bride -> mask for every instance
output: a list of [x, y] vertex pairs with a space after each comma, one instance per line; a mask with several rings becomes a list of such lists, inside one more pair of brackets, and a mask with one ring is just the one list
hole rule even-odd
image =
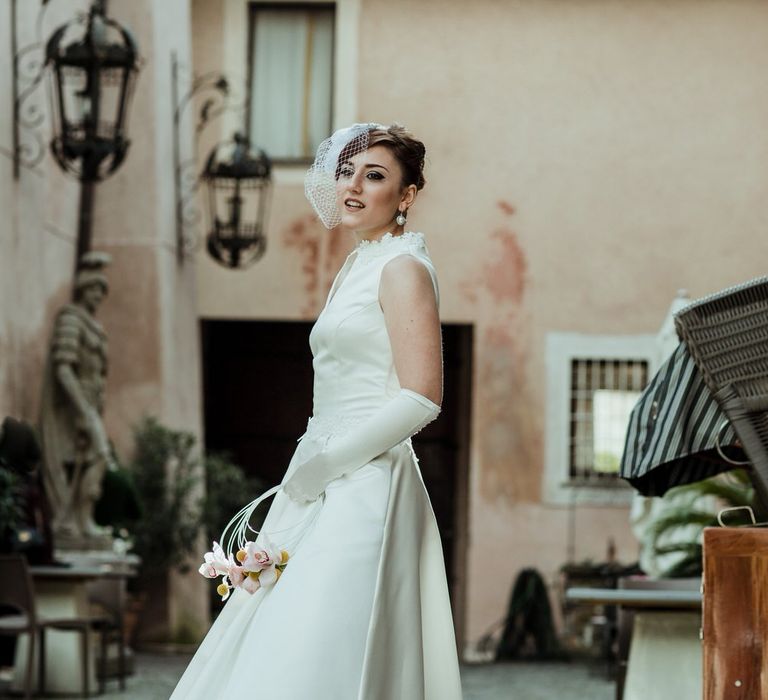
[[[313, 413], [280, 486], [267, 492], [276, 494], [256, 542], [233, 555], [209, 553], [200, 573], [224, 576], [220, 589], [228, 601], [172, 694], [172, 700], [260, 697], [275, 700], [453, 700], [462, 698], [457, 656], [439, 532], [409, 438], [437, 416], [442, 396], [442, 366], [437, 279], [422, 234], [404, 230], [408, 212], [423, 184], [424, 146], [400, 125], [356, 124], [336, 132], [322, 143], [304, 184], [306, 194], [326, 228], [340, 225], [355, 232], [358, 243], [335, 278], [325, 305], [310, 334], [314, 373]], [[246, 521], [263, 497], [246, 507], [233, 522], [241, 548], [249, 529]], [[249, 574], [259, 556], [272, 568]]]

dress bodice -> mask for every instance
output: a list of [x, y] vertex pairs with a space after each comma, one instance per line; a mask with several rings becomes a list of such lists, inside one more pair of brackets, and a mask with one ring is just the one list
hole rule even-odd
[[313, 356], [314, 382], [314, 417], [349, 416], [364, 417], [372, 413], [394, 396], [400, 389], [382, 309], [379, 302], [379, 284], [381, 273], [387, 262], [401, 255], [411, 255], [423, 263], [429, 272], [438, 296], [436, 276], [422, 233], [407, 232], [398, 236], [387, 234], [378, 241], [360, 243], [348, 257], [333, 283], [327, 301], [310, 334], [310, 345]]

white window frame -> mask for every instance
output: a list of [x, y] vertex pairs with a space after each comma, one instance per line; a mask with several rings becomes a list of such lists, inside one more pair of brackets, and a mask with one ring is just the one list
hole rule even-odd
[[578, 486], [572, 484], [570, 478], [570, 450], [571, 367], [574, 360], [584, 359], [605, 360], [639, 360], [647, 362], [649, 380], [655, 370], [656, 336], [651, 334], [611, 336], [558, 332], [549, 332], [546, 337], [546, 353], [545, 357], [546, 381], [545, 464], [543, 490], [545, 502], [558, 505], [585, 504], [622, 506], [630, 504], [634, 490], [621, 479], [604, 485]]
[[[248, 73], [250, 4], [305, 4], [315, 2], [319, 4], [335, 4], [333, 95], [332, 100], [332, 130], [358, 121], [358, 50], [360, 16], [362, 0], [261, 0], [225, 0], [224, 38], [222, 50], [224, 73], [234, 77], [243, 76], [243, 84]], [[272, 169], [273, 180], [276, 185], [303, 185], [307, 164], [279, 164]], [[222, 134], [228, 134], [243, 128], [243, 114], [225, 113], [220, 120]]]

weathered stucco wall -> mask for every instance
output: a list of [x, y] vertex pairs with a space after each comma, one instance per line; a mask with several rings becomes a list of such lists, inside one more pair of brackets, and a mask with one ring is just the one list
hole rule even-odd
[[[111, 253], [114, 262], [108, 272], [111, 290], [98, 314], [109, 336], [110, 345], [105, 422], [119, 454], [127, 458], [132, 448], [133, 427], [144, 414], [154, 414], [169, 427], [187, 429], [202, 437], [199, 355], [194, 262], [178, 263], [176, 255], [172, 144], [171, 50], [176, 50], [189, 71], [191, 66], [189, 5], [187, 0], [131, 1], [110, 2], [109, 13], [131, 28], [138, 41], [143, 61], [129, 120], [132, 144], [125, 162], [117, 173], [95, 188], [93, 248]], [[36, 422], [42, 373], [53, 315], [71, 294], [78, 215], [79, 186], [47, 156], [35, 170], [22, 169], [20, 180], [13, 181], [11, 160], [0, 157], [0, 280], [0, 417], [7, 414]], [[166, 619], [157, 617], [158, 630], [201, 634], [208, 624], [207, 587], [198, 575], [175, 576]], [[11, 55], [5, 49], [0, 57], [0, 94], [4, 96], [0, 113], [0, 147], [10, 149], [12, 140]], [[88, 6], [88, 2], [54, 2], [46, 13], [44, 36]], [[19, 46], [33, 42], [38, 3], [19, 2]], [[0, 22], [0, 46], [9, 47], [10, 21]], [[39, 130], [46, 147], [51, 134], [48, 123]], [[46, 115], [45, 89], [35, 97]], [[184, 136], [185, 149], [191, 149], [191, 130], [187, 127]]]
[[[406, 24], [406, 3], [365, 0], [361, 14], [360, 118], [403, 121], [431, 145], [429, 194], [414, 219], [429, 235], [442, 280], [444, 317], [477, 323], [469, 569], [485, 573], [469, 577], [468, 636], [470, 640], [502, 613], [512, 577], [521, 566], [534, 565], [550, 577], [565, 558], [566, 512], [540, 504], [544, 429], [544, 334], [551, 330], [612, 334], [655, 333], [677, 288], [686, 287], [695, 297], [764, 272], [766, 208], [768, 135], [762, 125], [768, 115], [768, 89], [758, 77], [768, 63], [768, 8], [760, 2], [442, 2], [408, 3]], [[578, 510], [576, 559], [605, 557], [608, 536], [614, 536], [621, 559], [630, 561], [637, 551], [622, 509], [582, 508]], [[482, 564], [499, 562], [491, 577]]]
[[[154, 414], [169, 427], [191, 431], [202, 440], [199, 338], [196, 303], [196, 272], [193, 258], [178, 261], [176, 243], [173, 141], [173, 99], [171, 85], [172, 52], [176, 52], [184, 71], [182, 93], [189, 78], [192, 63], [190, 9], [188, 0], [143, 1], [115, 3], [114, 15], [137, 33], [144, 63], [131, 115], [133, 141], [129, 158], [118, 173], [101, 186], [95, 216], [98, 233], [94, 245], [114, 254], [112, 304], [104, 320], [116, 348], [110, 374], [108, 424], [128, 442], [127, 428], [131, 428], [143, 414]], [[171, 636], [189, 637], [203, 633], [208, 622], [208, 588], [194, 569], [186, 575], [172, 574], [167, 621], [160, 619], [160, 634], [165, 624]], [[191, 122], [183, 125], [182, 154], [191, 153]]]
[[[427, 184], [408, 220], [425, 233], [441, 278], [443, 319], [475, 324], [470, 495], [469, 589], [466, 611], [468, 642], [503, 613], [511, 581], [521, 566], [536, 566], [551, 580], [566, 557], [569, 511], [542, 503], [546, 332], [559, 331], [615, 335], [656, 332], [678, 287], [696, 297], [765, 272], [768, 177], [768, 87], [762, 77], [768, 67], [768, 7], [756, 0], [650, 2], [453, 0], [362, 0], [358, 6], [356, 81], [351, 87], [337, 81], [337, 89], [356, 95], [356, 120], [400, 121], [424, 138], [428, 148]], [[327, 233], [316, 224], [302, 196], [301, 168], [278, 170], [267, 256], [251, 272], [229, 273], [200, 257], [200, 313], [206, 317], [307, 319], [316, 315], [328, 284], [351, 242], [344, 232]], [[638, 548], [628, 527], [626, 507], [577, 507], [575, 559], [604, 559], [609, 536], [615, 540], [620, 560], [633, 561]], [[215, 61], [211, 32], [194, 18], [196, 62]]]
[[[22, 166], [18, 180], [13, 177], [13, 121], [11, 31], [10, 3], [6, 3], [0, 25], [0, 93], [3, 97], [0, 115], [0, 267], [0, 416], [11, 415], [35, 422], [38, 410], [43, 366], [52, 319], [59, 306], [69, 299], [74, 263], [74, 246], [77, 217], [77, 184], [63, 175], [47, 151], [46, 94], [44, 89], [37, 90], [23, 105], [23, 117], [34, 122], [39, 113], [45, 120], [39, 129], [20, 129], [21, 145], [34, 161], [42, 147], [42, 159], [34, 168]], [[36, 41], [35, 24], [38, 9], [35, 3], [17, 3], [18, 48], [22, 49]], [[21, 75], [20, 88], [24, 88], [41, 57], [40, 52], [27, 52], [20, 65]], [[53, 25], [64, 20], [74, 7], [82, 7], [83, 3], [70, 2], [68, 6], [52, 8], [48, 16]]]
[[[221, 267], [206, 255], [199, 255], [199, 314], [205, 318], [314, 319], [335, 274], [354, 242], [348, 233], [341, 231], [328, 232], [317, 223], [303, 195], [303, 175], [307, 166], [285, 167], [277, 166], [274, 172], [275, 185], [270, 214], [266, 257], [252, 269], [234, 273]], [[196, 72], [223, 71], [234, 81], [235, 104], [243, 94], [248, 76], [248, 54], [249, 0], [193, 0], [193, 53]], [[336, 4], [335, 69], [334, 120], [341, 126], [357, 119], [359, 24], [360, 0], [339, 0]], [[200, 152], [205, 155], [217, 140], [230, 136], [233, 130], [244, 128], [244, 113], [232, 109], [202, 133]], [[289, 4], [291, 0], [277, 0]], [[204, 234], [205, 224], [199, 231]]]

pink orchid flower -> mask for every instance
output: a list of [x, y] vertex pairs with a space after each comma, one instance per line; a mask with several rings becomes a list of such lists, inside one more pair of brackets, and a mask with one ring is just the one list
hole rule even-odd
[[255, 593], [261, 586], [260, 580], [249, 576], [246, 576], [242, 584], [242, 588], [246, 591], [251, 594]]
[[258, 581], [261, 587], [267, 587], [272, 585], [278, 580], [278, 574], [276, 570], [276, 565], [281, 563], [283, 556], [279, 548], [275, 547], [266, 535], [262, 535], [260, 544], [253, 542], [247, 542], [245, 548], [246, 556], [243, 562], [243, 568], [247, 571], [260, 571]]
[[245, 576], [243, 567], [239, 566], [230, 554], [229, 560], [228, 577], [230, 582], [233, 587], [239, 587], [243, 584]]
[[243, 562], [243, 568], [248, 571], [260, 571], [270, 566], [274, 565], [274, 560], [273, 553], [267, 549], [259, 546], [254, 542], [248, 542], [245, 548], [246, 556]]

